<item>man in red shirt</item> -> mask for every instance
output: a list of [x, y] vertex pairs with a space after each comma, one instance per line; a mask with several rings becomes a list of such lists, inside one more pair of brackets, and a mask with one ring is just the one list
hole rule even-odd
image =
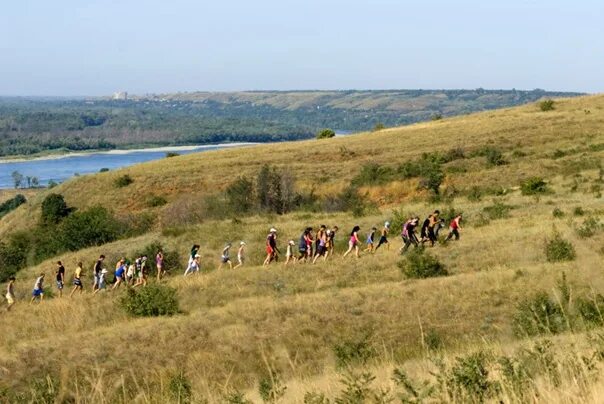
[[455, 240], [459, 240], [460, 237], [459, 230], [461, 230], [461, 225], [460, 225], [462, 218], [462, 214], [458, 214], [450, 223], [450, 230], [448, 235], [445, 241], [449, 241], [453, 236], [455, 236]]

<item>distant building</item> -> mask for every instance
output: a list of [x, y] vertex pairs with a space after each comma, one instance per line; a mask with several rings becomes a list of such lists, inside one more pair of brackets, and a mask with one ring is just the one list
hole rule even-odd
[[115, 92], [113, 95], [113, 100], [127, 100], [128, 98], [128, 93], [124, 91], [125, 92]]

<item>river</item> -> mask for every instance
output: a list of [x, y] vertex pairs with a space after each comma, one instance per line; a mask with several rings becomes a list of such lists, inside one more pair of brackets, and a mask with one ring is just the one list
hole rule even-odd
[[105, 152], [78, 153], [45, 157], [41, 158], [18, 160], [0, 160], [0, 189], [13, 188], [14, 184], [12, 173], [16, 171], [24, 176], [23, 186], [28, 186], [25, 177], [37, 177], [41, 186], [45, 186], [51, 181], [59, 183], [73, 176], [99, 172], [100, 169], [105, 168], [111, 170], [153, 160], [165, 158], [167, 152], [175, 152], [183, 154], [250, 145], [252, 143], [236, 143], [232, 144], [205, 145], [201, 146], [168, 147], [132, 150], [116, 150]]

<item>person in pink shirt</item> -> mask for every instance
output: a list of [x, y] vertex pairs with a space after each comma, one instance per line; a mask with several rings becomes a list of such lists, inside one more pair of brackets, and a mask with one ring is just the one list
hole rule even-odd
[[345, 258], [354, 248], [355, 252], [355, 256], [359, 259], [359, 247], [360, 241], [358, 235], [359, 230], [360, 232], [360, 228], [357, 224], [353, 229], [350, 235], [349, 244], [349, 249], [344, 253], [343, 258]]

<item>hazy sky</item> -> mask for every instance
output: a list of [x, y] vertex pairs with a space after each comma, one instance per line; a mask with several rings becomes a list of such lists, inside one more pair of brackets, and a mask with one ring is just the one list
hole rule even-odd
[[604, 0], [499, 0], [495, 1], [313, 0], [5, 0], [0, 8], [0, 95], [105, 95], [121, 89], [136, 94], [204, 90], [301, 89], [484, 88], [501, 88], [565, 90], [604, 92]]

